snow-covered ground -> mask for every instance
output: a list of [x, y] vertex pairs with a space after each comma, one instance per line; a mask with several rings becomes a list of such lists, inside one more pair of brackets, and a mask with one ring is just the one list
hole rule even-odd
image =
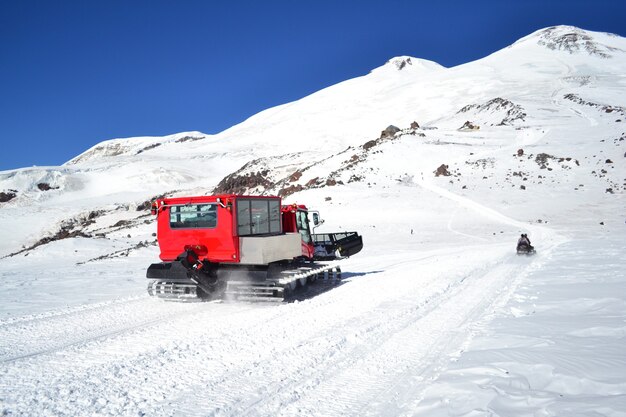
[[[0, 192], [16, 194], [0, 207], [0, 410], [7, 416], [143, 415], [236, 416], [477, 416], [626, 416], [626, 206], [624, 198], [626, 187], [626, 39], [561, 26], [537, 32], [482, 60], [451, 68], [410, 57], [396, 58], [368, 75], [333, 86], [298, 101], [270, 109], [216, 136], [187, 132], [163, 138], [119, 139], [102, 143], [60, 167], [39, 167], [0, 172]], [[249, 192], [277, 193], [292, 186], [287, 202], [300, 202], [321, 211], [326, 222], [318, 231], [358, 230], [364, 239], [364, 251], [342, 263], [343, 283], [322, 288], [280, 305], [210, 302], [184, 304], [151, 299], [146, 293], [145, 267], [158, 259], [153, 218], [142, 204], [160, 194], [207, 194], [230, 174], [266, 181], [250, 185]], [[517, 256], [513, 248], [520, 233], [528, 233], [538, 251], [534, 256]], [[402, 130], [387, 136], [380, 132], [393, 123]], [[450, 175], [435, 176], [434, 171], [444, 163]], [[467, 120], [481, 129], [461, 128]]]

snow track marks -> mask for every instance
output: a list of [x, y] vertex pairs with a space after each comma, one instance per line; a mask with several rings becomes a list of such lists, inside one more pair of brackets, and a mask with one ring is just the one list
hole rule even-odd
[[[3, 324], [0, 329], [3, 333], [0, 393], [3, 412], [18, 415], [80, 415], [87, 411], [101, 415], [250, 415], [380, 415], [385, 410], [404, 411], [462, 348], [480, 323], [509, 293], [526, 269], [525, 264], [504, 261], [512, 256], [508, 247], [488, 245], [420, 254], [399, 254], [378, 258], [363, 275], [350, 279], [343, 285], [308, 301], [274, 306], [249, 304], [169, 303], [148, 299], [138, 299], [83, 311]], [[458, 262], [462, 256], [473, 260], [469, 265]]]

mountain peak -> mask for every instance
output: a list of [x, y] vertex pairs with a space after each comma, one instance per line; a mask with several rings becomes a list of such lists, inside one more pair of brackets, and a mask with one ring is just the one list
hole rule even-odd
[[395, 70], [393, 71], [413, 72], [417, 72], [438, 70], [446, 68], [433, 61], [407, 56], [398, 56], [393, 58], [392, 58], [383, 66], [380, 68]]
[[398, 70], [402, 70], [408, 66], [412, 66], [413, 65], [412, 58], [407, 56], [399, 56], [401, 57], [397, 57], [393, 58], [387, 62], [387, 64], [392, 65]]
[[535, 42], [539, 45], [551, 50], [568, 52], [570, 54], [575, 54], [586, 53], [592, 56], [603, 58], [612, 58], [614, 52], [623, 51], [622, 49], [609, 45], [604, 41], [609, 37], [617, 37], [617, 35], [605, 33], [592, 32], [577, 27], [564, 25], [545, 28], [537, 31], [519, 40], [514, 44], [530, 41]]

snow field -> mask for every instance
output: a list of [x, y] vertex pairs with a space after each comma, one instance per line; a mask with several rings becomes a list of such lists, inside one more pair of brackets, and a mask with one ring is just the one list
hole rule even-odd
[[542, 415], [589, 415], [624, 416], [626, 408], [626, 354], [624, 350], [626, 303], [622, 291], [626, 278], [622, 272], [626, 268], [623, 237], [571, 241], [559, 246], [540, 268], [530, 272], [505, 309], [499, 310], [485, 327], [483, 333], [472, 340], [467, 349], [426, 391], [411, 415], [422, 416], [466, 416], [476, 409], [485, 414], [513, 416]]
[[[364, 404], [381, 387], [406, 371], [407, 363], [419, 368], [432, 363], [424, 358], [436, 345], [442, 358], [457, 351], [469, 332], [461, 326], [468, 318], [468, 310], [479, 317], [504, 288], [495, 277], [503, 277], [484, 265], [469, 273], [460, 266], [443, 271], [437, 266], [442, 262], [453, 264], [464, 251], [460, 249], [451, 254], [442, 251], [411, 260], [406, 254], [389, 256], [385, 264], [391, 267], [383, 272], [365, 271], [348, 278], [346, 284], [307, 302], [271, 307], [252, 305], [166, 303], [142, 298], [102, 306], [85, 312], [64, 314], [42, 321], [36, 319], [13, 326], [4, 326], [2, 373], [13, 382], [11, 391], [4, 387], [3, 403], [18, 414], [35, 411], [39, 415], [71, 414], [89, 406], [102, 415], [143, 412], [154, 416], [176, 411], [191, 415], [224, 414], [229, 415], [289, 415], [292, 407], [319, 415], [327, 415], [319, 406], [317, 399], [335, 391], [332, 413], [348, 410], [358, 403]], [[484, 262], [497, 264], [507, 250], [503, 248], [498, 252], [479, 256]], [[15, 351], [15, 343], [31, 332], [39, 337]], [[468, 286], [482, 288], [474, 279], [485, 285], [471, 302], [466, 299]], [[58, 342], [55, 333], [72, 327], [75, 333]], [[199, 404], [194, 393], [199, 391], [212, 401]], [[405, 273], [415, 268], [421, 269], [419, 278]], [[450, 338], [442, 329], [451, 329], [456, 337]]]

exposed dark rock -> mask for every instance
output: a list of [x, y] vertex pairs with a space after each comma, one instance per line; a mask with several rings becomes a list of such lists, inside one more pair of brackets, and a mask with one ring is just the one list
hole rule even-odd
[[205, 136], [193, 137], [195, 136], [185, 136], [185, 137], [178, 139], [174, 142], [179, 143], [181, 143], [189, 141], [195, 141], [200, 140], [205, 138]]
[[151, 210], [152, 204], [155, 201], [166, 197], [167, 193], [166, 194], [162, 194], [154, 197], [141, 203], [137, 206], [136, 211], [144, 211]]
[[401, 131], [400, 130], [398, 127], [397, 127], [393, 125], [389, 125], [386, 129], [381, 132], [380, 138], [386, 138], [395, 136], [396, 133]]
[[377, 141], [375, 140], [371, 140], [362, 145], [362, 148], [366, 151], [377, 145]]
[[605, 163], [613, 164], [612, 163], [614, 162], [610, 159], [606, 159]]
[[520, 149], [517, 150], [517, 156], [520, 157], [524, 155], [524, 150], [520, 148]]
[[412, 65], [412, 62], [410, 57], [405, 57], [407, 58], [399, 58], [388, 61], [391, 62], [395, 65], [397, 70], [401, 70], [405, 68], [408, 65]]
[[249, 193], [251, 189], [258, 187], [265, 189], [270, 188], [275, 184], [267, 178], [270, 171], [266, 169], [261, 171], [252, 172], [241, 174], [258, 161], [251, 161], [243, 166], [241, 169], [225, 177], [213, 190], [213, 194], [244, 194]]
[[154, 200], [148, 200], [141, 203], [137, 206], [136, 211], [141, 211], [150, 210], [152, 206], [152, 201]]
[[296, 170], [289, 178], [289, 182], [294, 182], [299, 180], [302, 176], [302, 172], [300, 170]]
[[303, 190], [305, 188], [301, 185], [297, 184], [298, 185], [291, 185], [287, 187], [280, 190], [279, 189], [278, 195], [282, 197], [285, 197], [295, 193]]
[[413, 129], [418, 129], [420, 128], [419, 124], [415, 121], [414, 121], [410, 124], [410, 128]]
[[584, 51], [590, 55], [602, 58], [612, 58], [611, 52], [620, 51], [620, 49], [608, 46], [595, 42], [594, 39], [583, 30], [573, 27], [569, 28], [559, 27], [551, 27], [542, 31], [539, 39], [537, 43], [549, 49], [554, 50], [566, 51], [571, 54], [582, 52]]
[[311, 187], [317, 185], [319, 182], [319, 177], [317, 177], [310, 180], [306, 183], [306, 187]]
[[136, 154], [139, 154], [145, 151], [153, 149], [159, 146], [161, 146], [161, 143], [154, 143], [156, 144], [149, 145], [139, 150]]
[[83, 232], [82, 230], [72, 230], [72, 226], [67, 225], [61, 227], [61, 229], [51, 236], [48, 236], [41, 239], [34, 244], [8, 256], [14, 256], [19, 254], [25, 252], [29, 251], [43, 245], [56, 241], [69, 238], [82, 237], [87, 238], [91, 238], [92, 236]]
[[500, 113], [504, 113], [504, 118], [496, 125], [500, 126], [507, 125], [512, 125], [514, 121], [520, 120], [524, 121], [527, 115], [522, 107], [513, 103], [509, 100], [498, 97], [496, 97], [482, 104], [475, 104], [467, 105], [460, 109], [456, 114], [463, 113], [472, 111], [477, 112], [485, 112], [492, 113], [496, 112]]
[[53, 189], [57, 189], [60, 187], [53, 187], [51, 186], [47, 183], [38, 183], [37, 186], [40, 191], [48, 191]]
[[480, 126], [474, 125], [471, 121], [467, 121], [457, 130], [479, 130], [480, 128]]
[[128, 220], [121, 220], [117, 222], [111, 227], [118, 227], [122, 228], [124, 227], [132, 224], [132, 221]]
[[85, 228], [95, 223], [96, 219], [104, 214], [105, 210], [95, 210], [77, 217], [68, 219], [62, 222], [59, 230], [53, 234], [42, 238], [32, 245], [28, 247], [23, 247], [20, 251], [7, 255], [8, 258], [31, 250], [43, 245], [59, 240], [77, 237], [91, 238], [93, 236], [83, 231]]
[[616, 112], [623, 116], [626, 116], [626, 108], [618, 106], [605, 105], [588, 101], [583, 99], [575, 94], [572, 93], [564, 95], [565, 99], [572, 101], [577, 104], [592, 107], [597, 109], [606, 113], [611, 113]]
[[6, 192], [0, 192], [0, 203], [8, 202], [17, 196], [17, 191], [15, 190], [10, 190]]
[[451, 175], [449, 171], [448, 170], [449, 166], [445, 164], [441, 164], [434, 172], [436, 177], [443, 176], [449, 176]]
[[555, 159], [555, 157], [546, 153], [540, 153], [535, 157], [535, 161], [540, 167], [540, 169], [545, 169], [549, 163], [548, 160], [551, 159]]

